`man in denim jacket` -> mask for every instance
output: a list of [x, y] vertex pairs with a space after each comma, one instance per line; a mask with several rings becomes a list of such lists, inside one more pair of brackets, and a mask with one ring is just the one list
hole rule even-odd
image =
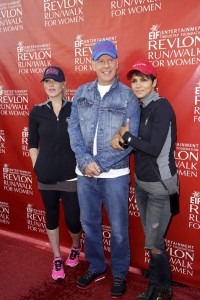
[[81, 215], [81, 221], [83, 229], [85, 233], [85, 242], [84, 246], [86, 259], [89, 263], [89, 269], [77, 282], [78, 287], [84, 289], [89, 287], [97, 281], [105, 278], [106, 274], [106, 263], [104, 255], [104, 250], [101, 225], [102, 223], [102, 203], [107, 212], [111, 228], [111, 267], [113, 275], [113, 282], [111, 292], [112, 297], [118, 297], [122, 296], [126, 288], [126, 277], [129, 267], [130, 257], [130, 253], [128, 229], [128, 206], [130, 177], [129, 164], [129, 154], [131, 151], [131, 146], [123, 151], [118, 151], [112, 148], [111, 143], [112, 137], [118, 132], [121, 125], [125, 123], [126, 119], [130, 118], [130, 130], [132, 134], [137, 136], [140, 114], [138, 101], [130, 88], [120, 82], [117, 76], [118, 62], [117, 58], [118, 56], [115, 46], [111, 41], [101, 41], [94, 45], [92, 52], [92, 66], [97, 75], [97, 80], [80, 86], [75, 95], [74, 99], [68, 128], [70, 137], [71, 146], [76, 155], [77, 165], [76, 172], [78, 175], [78, 192]]

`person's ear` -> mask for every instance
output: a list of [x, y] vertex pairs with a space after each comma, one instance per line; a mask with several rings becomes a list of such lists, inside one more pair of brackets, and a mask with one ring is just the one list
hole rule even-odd
[[96, 71], [96, 66], [95, 68], [96, 64], [95, 66], [95, 61], [92, 60], [92, 67], [93, 71]]
[[116, 63], [117, 63], [117, 70], [119, 66], [118, 59]]
[[153, 84], [154, 89], [155, 88], [157, 84], [157, 79], [154, 79]]

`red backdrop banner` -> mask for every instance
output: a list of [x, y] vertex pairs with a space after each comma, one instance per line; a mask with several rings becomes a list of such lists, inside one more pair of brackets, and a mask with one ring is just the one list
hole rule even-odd
[[[115, 43], [119, 54], [119, 74], [121, 81], [128, 85], [126, 74], [133, 62], [139, 59], [146, 59], [152, 62], [158, 71], [158, 91], [160, 95], [169, 99], [177, 115], [178, 136], [176, 151], [176, 161], [180, 177], [181, 193], [180, 201], [181, 213], [173, 218], [166, 237], [166, 241], [172, 270], [173, 280], [193, 286], [200, 287], [200, 270], [199, 266], [200, 256], [200, 161], [199, 157], [200, 151], [200, 69], [199, 64], [200, 42], [200, 21], [199, 17], [200, 5], [200, 0], [178, 0], [174, 1], [164, 0], [98, 0], [0, 0], [0, 142], [0, 229], [42, 240], [47, 241], [45, 225], [45, 214], [38, 190], [27, 147], [28, 125], [28, 117], [30, 109], [36, 104], [44, 101], [46, 97], [40, 82], [44, 69], [50, 65], [59, 65], [66, 73], [67, 85], [66, 97], [71, 101], [78, 86], [95, 78], [95, 74], [91, 69], [91, 49], [96, 42], [104, 39], [108, 39]], [[135, 200], [134, 185], [133, 180], [130, 189], [129, 209], [130, 219], [131, 266], [143, 269], [147, 268], [148, 256], [144, 251], [144, 239], [139, 214]], [[104, 211], [103, 227], [104, 244], [106, 254], [109, 258], [111, 232], [109, 223]], [[61, 242], [63, 246], [70, 247], [70, 240], [61, 217]]]

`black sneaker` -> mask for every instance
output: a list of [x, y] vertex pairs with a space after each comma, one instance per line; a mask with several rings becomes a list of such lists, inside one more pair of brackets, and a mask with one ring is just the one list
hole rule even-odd
[[126, 279], [124, 277], [116, 276], [115, 275], [112, 286], [111, 293], [112, 298], [116, 298], [121, 297], [124, 293], [126, 289]]
[[151, 298], [149, 299], [152, 300], [170, 300], [172, 297], [172, 289], [170, 288], [156, 288], [155, 287], [154, 292]]
[[77, 287], [81, 288], [82, 289], [90, 288], [94, 283], [103, 279], [106, 277], [106, 269], [105, 271], [101, 273], [97, 273], [89, 271], [86, 272], [77, 282]]
[[150, 281], [147, 287], [144, 291], [145, 292], [143, 292], [135, 299], [138, 300], [147, 300], [151, 299], [151, 297], [153, 294], [155, 287], [155, 285]]

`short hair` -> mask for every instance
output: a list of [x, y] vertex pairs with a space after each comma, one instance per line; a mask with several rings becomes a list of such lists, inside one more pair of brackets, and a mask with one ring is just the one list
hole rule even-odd
[[154, 75], [150, 74], [151, 75], [146, 75], [141, 72], [137, 70], [133, 70], [130, 75], [130, 78], [135, 75], [135, 76], [142, 77], [146, 77], [152, 81], [153, 82], [156, 78]]

